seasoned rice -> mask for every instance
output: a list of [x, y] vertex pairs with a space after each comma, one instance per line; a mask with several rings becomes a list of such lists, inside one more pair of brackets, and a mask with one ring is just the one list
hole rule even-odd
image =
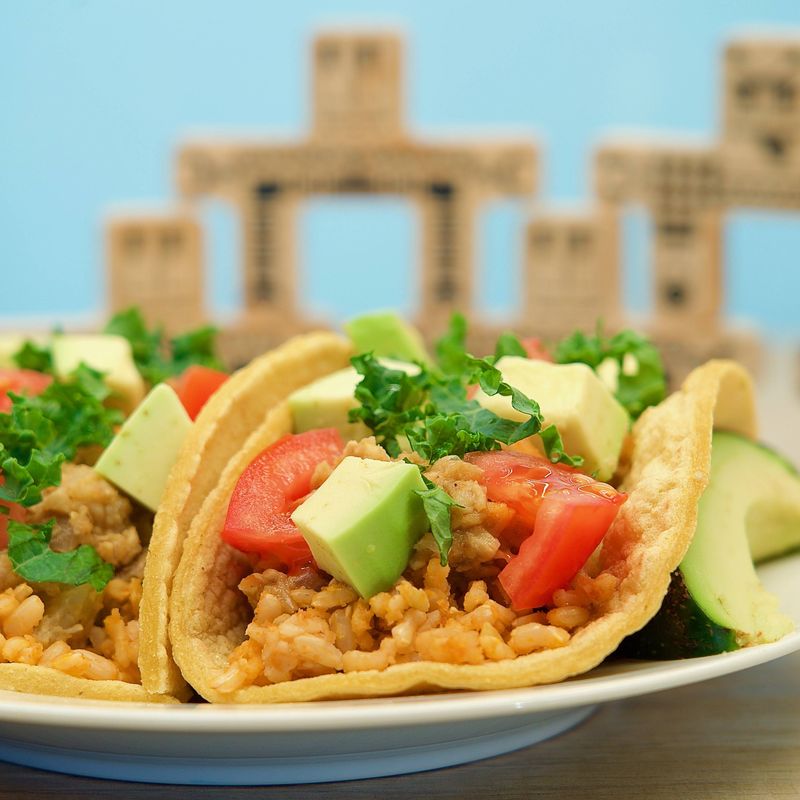
[[27, 583], [14, 573], [6, 551], [0, 551], [0, 662], [47, 666], [74, 677], [95, 680], [120, 680], [132, 683], [140, 683], [138, 664], [138, 613], [142, 594], [143, 546], [137, 526], [132, 520], [136, 513], [130, 501], [87, 465], [64, 464], [61, 484], [45, 491], [42, 501], [29, 510], [29, 520], [36, 523], [55, 518], [51, 547], [57, 551], [68, 551], [84, 543], [93, 546], [102, 558], [117, 568], [116, 575], [100, 594], [87, 584], [76, 586], [47, 583]]

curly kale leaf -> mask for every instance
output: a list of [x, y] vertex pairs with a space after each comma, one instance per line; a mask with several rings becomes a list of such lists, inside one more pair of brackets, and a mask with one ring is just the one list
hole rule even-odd
[[66, 552], [56, 552], [51, 549], [50, 542], [54, 523], [53, 519], [42, 525], [31, 525], [9, 520], [8, 525], [8, 555], [15, 573], [27, 581], [36, 582], [55, 582], [71, 585], [79, 585], [88, 583], [98, 592], [103, 590], [114, 574], [113, 566], [102, 560], [94, 548], [88, 545], [81, 545], [76, 549]]

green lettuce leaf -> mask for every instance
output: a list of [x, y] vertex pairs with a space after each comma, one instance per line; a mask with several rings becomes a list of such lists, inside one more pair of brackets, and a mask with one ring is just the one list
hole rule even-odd
[[47, 346], [41, 346], [31, 340], [26, 340], [20, 348], [11, 358], [20, 369], [27, 369], [49, 374], [53, 374], [53, 362], [51, 349]]
[[[500, 371], [485, 359], [478, 359], [447, 347], [438, 351], [447, 353], [449, 371], [455, 369], [456, 361], [460, 363], [460, 374], [423, 367], [417, 376], [383, 366], [372, 354], [362, 354], [350, 360], [363, 377], [354, 393], [360, 405], [348, 413], [350, 421], [364, 421], [391, 456], [396, 457], [408, 446], [430, 463], [446, 455], [464, 456], [467, 452], [499, 449], [501, 444], [512, 444], [542, 431], [543, 420], [538, 403], [503, 381]], [[500, 417], [468, 397], [467, 387], [478, 383], [486, 394], [509, 396], [514, 408], [529, 417], [521, 422]], [[554, 428], [543, 441], [547, 456], [554, 461], [575, 466], [583, 462], [579, 457], [571, 457], [564, 453], [560, 437]]]
[[0, 470], [3, 476], [3, 481], [0, 485], [0, 499], [19, 504], [26, 507], [32, 506], [41, 501], [44, 488], [59, 485], [61, 478], [61, 468], [64, 458], [61, 454], [49, 455], [33, 449], [27, 460], [23, 462], [8, 454], [4, 447], [0, 444]]
[[423, 507], [429, 522], [432, 535], [439, 551], [441, 565], [447, 565], [449, 551], [453, 542], [453, 536], [451, 526], [451, 510], [452, 506], [461, 507], [442, 489], [423, 476], [427, 490], [418, 490], [414, 492], [422, 499]]
[[[82, 364], [65, 382], [54, 381], [40, 395], [33, 397], [11, 394], [12, 406], [10, 413], [0, 413], [0, 499], [28, 507], [40, 502], [44, 489], [61, 483], [61, 467], [64, 461], [73, 459], [80, 448], [97, 445], [106, 446], [114, 435], [115, 426], [122, 421], [121, 412], [104, 407], [103, 402], [109, 393], [99, 373]], [[8, 520], [9, 541], [8, 552], [14, 571], [26, 580], [78, 584], [89, 582], [99, 591], [113, 575], [113, 567], [105, 563], [91, 546], [83, 545], [68, 553], [55, 553], [48, 547], [54, 521], [32, 526]]]
[[27, 581], [36, 582], [54, 582], [71, 585], [79, 585], [88, 583], [98, 592], [103, 590], [114, 574], [113, 566], [103, 561], [91, 546], [83, 545], [69, 552], [55, 552], [49, 547], [54, 523], [53, 519], [42, 525], [30, 525], [8, 520], [8, 555], [15, 573]]

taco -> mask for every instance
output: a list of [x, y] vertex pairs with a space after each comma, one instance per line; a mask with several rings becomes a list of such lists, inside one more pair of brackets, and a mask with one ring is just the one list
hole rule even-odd
[[[123, 701], [176, 702], [182, 691], [151, 692], [142, 686], [139, 664], [141, 633], [139, 608], [151, 587], [142, 585], [154, 515], [172, 464], [192, 424], [187, 398], [199, 403], [198, 379], [212, 388], [228, 376], [200, 364], [203, 355], [185, 346], [180, 364], [158, 349], [158, 373], [154, 368], [156, 354], [135, 347], [135, 338], [114, 333], [90, 335], [61, 334], [38, 341], [8, 336], [0, 345], [10, 352], [0, 370], [0, 549], [0, 689], [41, 694]], [[159, 347], [158, 336], [146, 331], [138, 313], [133, 310], [113, 319], [110, 326], [137, 327], [150, 346]], [[170, 373], [183, 373], [174, 387], [162, 382]]]
[[254, 430], [260, 429], [270, 417], [271, 409], [280, 406], [291, 392], [324, 375], [346, 366], [351, 353], [351, 345], [340, 337], [321, 332], [296, 339], [289, 344], [255, 360], [235, 373], [212, 397], [200, 413], [171, 475], [160, 509], [156, 516], [144, 578], [148, 590], [141, 603], [141, 639], [140, 662], [143, 685], [151, 692], [176, 694], [186, 691], [186, 681], [173, 660], [169, 636], [169, 602], [174, 575], [182, 556], [185, 536], [193, 519], [198, 515], [204, 500], [212, 491], [232, 460], [239, 456]]
[[[224, 408], [210, 404], [193, 434], [205, 440], [202, 466], [184, 450], [169, 491], [180, 492], [182, 513], [173, 513], [167, 500], [156, 524], [172, 528], [175, 543], [185, 538], [169, 601], [169, 639], [180, 672], [199, 694], [211, 702], [261, 703], [378, 696], [427, 691], [500, 689], [556, 682], [592, 669], [656, 614], [696, 530], [699, 501], [708, 483], [713, 429], [720, 428], [751, 440], [755, 434], [753, 391], [747, 372], [731, 361], [711, 362], [693, 372], [679, 391], [640, 414], [629, 432], [621, 400], [638, 415], [654, 392], [645, 351], [638, 366], [647, 386], [632, 400], [629, 360], [617, 351], [617, 401], [601, 381], [586, 359], [570, 373], [581, 386], [570, 413], [540, 407], [507, 379], [528, 355], [520, 341], [507, 339], [498, 345], [497, 362], [466, 355], [457, 335], [439, 344], [439, 366], [387, 364], [365, 353], [352, 360], [361, 377], [339, 369], [349, 346], [330, 333], [292, 340], [249, 367], [249, 381], [270, 383], [269, 394], [228, 395]], [[317, 377], [334, 399], [325, 408], [298, 388]], [[534, 366], [543, 395], [570, 395], [560, 379], [546, 391], [548, 367]], [[616, 422], [596, 430], [598, 402]], [[246, 417], [259, 423], [224, 433], [231, 421]], [[332, 411], [340, 416], [336, 428], [316, 428]], [[342, 385], [356, 386], [356, 403], [341, 396]], [[774, 636], [785, 634], [792, 624], [782, 617]], [[568, 547], [558, 536], [568, 531]]]

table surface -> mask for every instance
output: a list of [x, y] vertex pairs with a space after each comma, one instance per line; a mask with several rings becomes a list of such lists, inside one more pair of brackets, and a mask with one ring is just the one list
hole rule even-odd
[[91, 797], [97, 800], [154, 797], [170, 800], [177, 798], [383, 798], [509, 798], [569, 798], [573, 800], [621, 800], [631, 798], [698, 800], [771, 800], [800, 797], [800, 652], [773, 663], [704, 683], [601, 706], [595, 714], [577, 728], [551, 740], [504, 756], [458, 767], [400, 777], [291, 787], [190, 787], [137, 784], [63, 776], [0, 762], [0, 800], [56, 797], [62, 800]]

